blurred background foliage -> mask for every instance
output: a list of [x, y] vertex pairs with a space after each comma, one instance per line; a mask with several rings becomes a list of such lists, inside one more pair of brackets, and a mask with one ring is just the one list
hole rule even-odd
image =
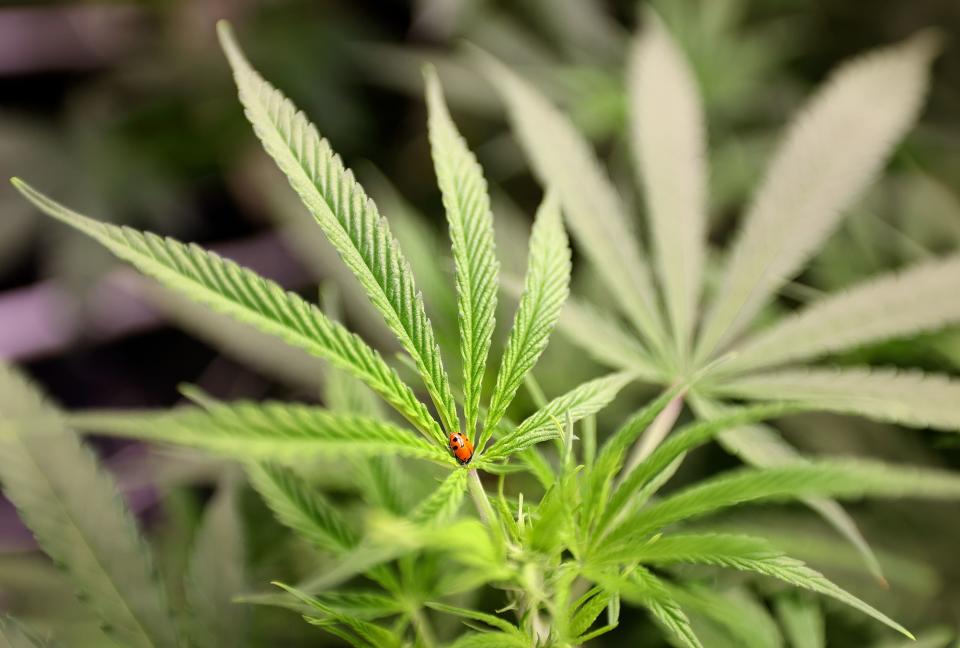
[[[216, 18], [230, 17], [256, 67], [304, 109], [377, 199], [413, 265], [442, 346], [456, 350], [456, 310], [442, 209], [428, 153], [420, 69], [424, 61], [436, 64], [457, 122], [477, 153], [492, 185], [500, 260], [507, 274], [521, 275], [529, 223], [540, 193], [507, 129], [500, 104], [471, 62], [467, 42], [494, 53], [557, 100], [601, 150], [632, 209], [643, 209], [631, 187], [622, 75], [625, 48], [643, 4], [625, 0], [194, 0], [78, 2], [0, 4], [0, 170], [23, 177], [83, 213], [203, 243], [295, 289], [339, 305], [349, 325], [389, 353], [392, 343], [289, 188], [261, 153], [243, 116], [213, 29]], [[853, 4], [821, 0], [654, 0], [654, 4], [691, 57], [704, 97], [710, 136], [712, 242], [727, 242], [784, 122], [836, 62], [865, 49], [898, 40], [925, 26], [937, 26], [948, 36], [923, 118], [895, 155], [887, 174], [857, 206], [804, 274], [786, 287], [777, 306], [786, 310], [870, 275], [960, 247], [960, 12], [956, 0], [880, 0]], [[0, 357], [20, 363], [66, 407], [163, 406], [178, 402], [177, 384], [190, 381], [219, 397], [319, 399], [325, 371], [320, 363], [180, 300], [117, 266], [93, 244], [39, 216], [4, 182], [0, 186]], [[762, 509], [729, 516], [731, 528], [755, 528], [914, 629], [928, 628], [929, 646], [945, 646], [960, 621], [960, 519], [955, 506], [866, 504], [851, 507], [885, 566], [891, 588], [884, 590], [864, 571], [853, 551], [806, 511]], [[179, 574], [211, 488], [231, 475], [230, 467], [201, 457], [112, 442], [97, 445], [155, 542], [166, 574]], [[97, 645], [97, 633], [52, 565], [37, 551], [9, 505], [0, 502], [0, 609], [80, 645]], [[960, 466], [960, 444], [945, 438], [837, 416], [790, 418], [783, 431], [797, 446], [815, 454], [859, 454]], [[254, 495], [240, 491], [251, 589], [260, 591], [271, 578], [301, 576], [318, 568], [316, 556], [284, 532]], [[847, 360], [960, 373], [960, 331], [954, 329], [858, 350]], [[877, 645], [890, 635], [847, 611], [752, 584], [773, 615], [824, 607], [829, 646]], [[544, 391], [552, 396], [599, 371], [557, 335], [536, 372]], [[265, 645], [326, 645], [327, 637], [279, 610], [256, 608], [252, 633]], [[352, 476], [327, 465], [312, 465], [315, 482], [349, 505], [357, 499]], [[623, 614], [619, 637], [639, 646], [664, 645], [644, 614]], [[637, 386], [601, 415], [597, 428], [603, 435], [653, 393]], [[733, 460], [714, 449], [701, 451], [684, 465], [680, 483], [731, 465]], [[734, 603], [749, 595], [742, 576], [728, 575], [708, 581]], [[432, 476], [401, 472], [405, 494], [426, 487]], [[592, 293], [592, 273], [575, 263], [575, 293]], [[697, 629], [705, 639], [721, 632], [701, 617]], [[457, 356], [444, 359], [457, 376]], [[497, 321], [509, 322], [510, 302]]]

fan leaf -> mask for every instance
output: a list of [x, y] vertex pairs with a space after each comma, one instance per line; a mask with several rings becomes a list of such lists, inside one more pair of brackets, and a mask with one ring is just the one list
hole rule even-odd
[[496, 60], [484, 54], [481, 59], [488, 77], [506, 102], [515, 133], [530, 159], [534, 171], [544, 185], [557, 188], [568, 222], [584, 251], [635, 326], [655, 345], [663, 345], [665, 329], [647, 265], [642, 256], [638, 238], [632, 229], [622, 200], [588, 144], [566, 117], [535, 89]]
[[42, 211], [92, 237], [116, 255], [171, 289], [268, 333], [274, 335], [355, 375], [394, 407], [426, 436], [445, 443], [445, 436], [426, 408], [379, 355], [359, 338], [328, 318], [318, 309], [293, 293], [283, 291], [279, 286], [249, 270], [195, 245], [186, 245], [175, 240], [99, 222], [67, 209], [18, 180], [13, 184]]
[[385, 453], [431, 460], [449, 466], [453, 460], [444, 449], [415, 436], [409, 431], [384, 421], [359, 415], [335, 413], [315, 406], [273, 402], [258, 403], [239, 402], [225, 405], [213, 405], [207, 409], [185, 408], [168, 412], [82, 413], [71, 416], [70, 421], [79, 429], [103, 434], [183, 445], [243, 459], [291, 461], [309, 456], [330, 455], [374, 456]]
[[431, 67], [425, 70], [429, 136], [434, 165], [442, 195], [449, 227], [456, 272], [460, 349], [464, 374], [464, 405], [465, 431], [470, 436], [474, 436], [479, 407], [483, 379], [495, 324], [499, 267], [495, 254], [493, 222], [487, 185], [481, 167], [451, 119], [436, 72]]
[[525, 375], [533, 368], [545, 348], [568, 294], [571, 266], [569, 243], [563, 226], [559, 205], [554, 195], [548, 194], [538, 210], [529, 245], [528, 267], [523, 290], [510, 334], [501, 361], [493, 394], [484, 424], [484, 428], [479, 447], [483, 446], [513, 400]]
[[960, 321], [960, 262], [960, 256], [920, 264], [905, 271], [882, 276], [816, 302], [781, 321], [738, 346], [736, 355], [722, 367], [722, 371], [738, 372], [815, 358], [819, 356], [897, 337], [904, 337], [938, 329]]
[[913, 123], [921, 107], [928, 81], [930, 63], [937, 49], [930, 34], [923, 34], [900, 44], [861, 56], [839, 68], [793, 121], [746, 216], [698, 342], [698, 358], [706, 358], [749, 325], [776, 290], [796, 273], [829, 235], [849, 207], [881, 169], [890, 152]]
[[236, 43], [228, 23], [219, 22], [218, 31], [222, 46], [232, 67], [240, 98], [248, 118], [267, 152], [276, 162], [343, 260], [357, 278], [373, 304], [414, 361], [448, 432], [459, 431], [457, 411], [431, 325], [408, 264], [391, 233], [387, 221], [380, 216], [375, 205], [313, 125], [284, 95], [263, 79], [250, 65]]
[[0, 435], [0, 481], [5, 495], [17, 508], [21, 518], [33, 533], [42, 549], [66, 572], [84, 601], [102, 621], [105, 632], [121, 645], [133, 647], [166, 648], [180, 646], [178, 631], [169, 612], [166, 595], [156, 578], [150, 550], [142, 538], [112, 478], [100, 468], [92, 452], [73, 434], [63, 427], [59, 414], [46, 404], [37, 389], [11, 368], [0, 363], [0, 413], [9, 425], [10, 435]]
[[729, 380], [717, 387], [717, 392], [729, 396], [768, 400], [801, 400], [817, 408], [915, 427], [929, 427], [960, 432], [960, 381], [941, 374], [927, 374], [917, 371], [864, 368], [812, 368], [775, 371]]
[[698, 303], [705, 249], [707, 180], [705, 120], [695, 78], [684, 55], [656, 14], [650, 10], [647, 14], [647, 25], [631, 50], [627, 75], [631, 130], [631, 143], [645, 194], [659, 278], [677, 349], [682, 358], [688, 352]]

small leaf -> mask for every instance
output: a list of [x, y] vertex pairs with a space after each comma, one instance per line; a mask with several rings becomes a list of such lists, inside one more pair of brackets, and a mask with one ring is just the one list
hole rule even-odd
[[193, 245], [186, 245], [171, 239], [95, 221], [63, 207], [16, 179], [13, 184], [42, 211], [92, 237], [119, 257], [133, 264], [141, 271], [172, 289], [322, 358], [358, 377], [379, 394], [428, 437], [445, 443], [444, 435], [426, 408], [379, 355], [359, 338], [323, 315], [317, 308], [249, 270]]
[[408, 264], [391, 233], [387, 221], [380, 216], [374, 204], [313, 125], [285, 96], [262, 78], [250, 65], [239, 48], [227, 23], [222, 21], [217, 25], [220, 41], [230, 63], [246, 114], [265, 149], [274, 159], [341, 257], [357, 278], [371, 301], [414, 361], [448, 431], [459, 431], [456, 408], [432, 329]]
[[463, 500], [466, 490], [467, 470], [454, 469], [447, 477], [434, 491], [417, 505], [411, 513], [411, 519], [415, 522], [421, 524], [445, 524], [456, 514]]
[[341, 553], [356, 547], [359, 537], [342, 517], [339, 511], [328, 502], [320, 492], [292, 469], [268, 463], [249, 464], [247, 470], [252, 486], [258, 491], [279, 521], [293, 530], [313, 546], [336, 553]]
[[449, 114], [439, 81], [433, 68], [426, 68], [425, 75], [427, 88], [428, 124], [432, 155], [449, 225], [456, 275], [461, 358], [464, 371], [464, 414], [466, 421], [465, 432], [472, 437], [475, 432], [486, 361], [492, 339], [497, 299], [499, 265], [495, 256], [493, 223], [487, 186], [481, 167], [461, 136]]
[[473, 620], [479, 621], [493, 627], [497, 628], [505, 633], [514, 634], [519, 637], [520, 635], [520, 629], [504, 619], [493, 615], [478, 611], [449, 605], [437, 602], [426, 602], [426, 606], [441, 612]]
[[501, 459], [542, 441], [559, 437], [561, 433], [560, 422], [568, 419], [575, 422], [604, 408], [634, 376], [628, 372], [619, 372], [583, 383], [565, 394], [553, 400], [529, 417], [514, 430], [500, 439], [485, 453], [484, 458], [490, 461]]
[[694, 75], [680, 48], [655, 13], [649, 10], [645, 28], [631, 50], [627, 75], [631, 130], [631, 143], [644, 189], [663, 296], [672, 325], [674, 341], [682, 358], [688, 352], [699, 299], [706, 240], [707, 193], [706, 140], [703, 110]]
[[48, 640], [44, 640], [31, 631], [13, 617], [9, 616], [0, 616], [0, 645], [3, 648], [57, 648], [58, 645]]
[[773, 371], [725, 381], [717, 386], [716, 393], [736, 397], [766, 400], [801, 400], [815, 408], [841, 413], [860, 415], [872, 419], [916, 427], [930, 427], [952, 431], [960, 431], [960, 381], [941, 374], [927, 374], [917, 371], [864, 368], [811, 368], [805, 369]]
[[[369, 646], [373, 648], [388, 648], [400, 646], [400, 637], [387, 629], [352, 615], [339, 612], [324, 603], [319, 599], [311, 596], [297, 589], [281, 583], [273, 583], [289, 593], [301, 602], [313, 608], [324, 615], [323, 617], [306, 616], [306, 620], [312, 624], [331, 631], [330, 621], [344, 626], [354, 633], [350, 635], [355, 642], [351, 641], [353, 645]], [[347, 638], [343, 634], [335, 633], [342, 638]]]
[[569, 244], [562, 222], [559, 205], [554, 195], [547, 195], [538, 210], [529, 245], [528, 267], [523, 290], [508, 341], [503, 354], [494, 391], [484, 424], [483, 434], [478, 445], [481, 450], [513, 399], [524, 377], [533, 367], [544, 350], [568, 293], [571, 269]]
[[190, 446], [242, 459], [289, 461], [309, 456], [328, 455], [374, 456], [385, 453], [431, 460], [449, 467], [453, 461], [443, 449], [414, 435], [409, 431], [384, 421], [356, 415], [334, 413], [319, 407], [290, 403], [272, 402], [259, 403], [241, 402], [217, 405], [206, 410], [187, 407], [166, 412], [96, 413], [82, 413], [71, 416], [69, 420], [79, 429], [103, 434]]
[[790, 280], [833, 230], [846, 210], [879, 172], [891, 151], [917, 117], [926, 91], [931, 61], [937, 49], [930, 34], [921, 34], [902, 43], [863, 55], [838, 68], [792, 123], [751, 206], [731, 252], [728, 264], [698, 340], [697, 358], [706, 358], [746, 328], [782, 283]]
[[10, 435], [0, 435], [0, 482], [7, 497], [17, 508], [21, 518], [32, 531], [41, 547], [67, 574], [88, 605], [105, 625], [107, 633], [123, 646], [161, 648], [180, 646], [178, 631], [169, 613], [166, 595], [156, 579], [150, 550], [139, 534], [134, 520], [125, 506], [112, 478], [100, 468], [92, 452], [81, 444], [77, 436], [64, 429], [58, 413], [45, 403], [37, 388], [10, 367], [0, 363], [0, 414], [9, 424]]

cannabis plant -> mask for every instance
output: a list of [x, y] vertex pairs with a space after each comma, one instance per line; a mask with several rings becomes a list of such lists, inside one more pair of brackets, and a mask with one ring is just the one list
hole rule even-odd
[[[60, 412], [11, 367], [0, 371], [0, 480], [43, 548], [66, 572], [109, 636], [121, 646], [240, 645], [247, 639], [234, 600], [291, 607], [314, 625], [354, 646], [575, 646], [617, 628], [623, 603], [644, 607], [675, 645], [701, 646], [688, 612], [712, 619], [742, 645], [779, 645], [779, 629], [757, 639], [758, 625], [770, 629], [758, 607], [730, 601], [675, 567], [682, 564], [732, 568], [834, 598], [909, 636], [901, 625], [762, 538], [714, 531], [697, 520], [736, 505], [757, 502], [884, 496], [960, 497], [960, 477], [947, 472], [855, 460], [813, 461], [727, 472], [665, 496], [657, 495], [689, 452], [733, 428], [822, 405], [817, 399], [739, 407], [684, 427], [664, 441], [662, 429], [682, 396], [707, 389], [723, 366], [694, 361], [684, 342], [655, 338], [660, 360], [691, 358], [676, 367], [671, 386], [617, 429], [598, 449], [592, 418], [632, 379], [648, 378], [652, 360], [579, 385], [515, 423], [507, 412], [522, 383], [544, 350], [568, 292], [570, 253], [556, 194], [563, 198], [576, 229], [606, 237], [606, 230], [583, 227], [584, 208], [617, 208], [593, 167], [549, 190], [535, 218], [523, 290], [488, 399], [483, 397], [499, 282], [487, 188], [481, 168], [454, 126], [433, 71], [425, 71], [431, 150], [449, 226], [455, 268], [462, 380], [452, 384], [407, 262], [375, 205], [303, 114], [250, 67], [225, 24], [219, 33], [253, 129], [397, 339], [422, 384], [405, 383], [396, 367], [325, 311], [243, 267], [192, 245], [99, 222], [63, 207], [17, 179], [14, 185], [41, 210], [90, 236], [165, 286], [325, 360], [331, 366], [325, 407], [281, 402], [221, 402], [191, 386], [183, 391], [196, 405], [160, 412]], [[152, 559], [112, 484], [70, 429], [185, 446], [236, 459], [277, 520], [332, 560], [296, 585], [277, 583], [281, 593], [247, 592], [232, 481], [225, 482], [211, 504], [178, 598], [157, 582]], [[361, 518], [327, 499], [309, 478], [310, 460], [333, 457], [370, 492]], [[606, 261], [618, 273], [625, 258], [640, 263], [626, 239], [592, 238], [618, 244]], [[553, 161], [583, 160], [584, 150], [560, 128], [557, 143], [575, 143]], [[542, 486], [524, 497], [511, 475], [530, 470]], [[443, 478], [414, 502], [409, 497], [433, 465]], [[12, 620], [1, 629], [26, 645], [41, 645]], [[639, 323], [655, 326], [660, 315], [631, 299]], [[487, 586], [498, 592], [498, 604], [480, 607], [475, 595]], [[465, 492], [470, 491], [477, 516], [459, 515]], [[691, 297], [683, 264], [672, 281]], [[555, 114], [547, 112], [534, 128], [554, 128]], [[443, 617], [460, 617], [471, 631], [444, 623]], [[547, 441], [556, 447], [555, 462], [538, 448]], [[617, 215], [604, 210], [591, 212], [602, 224]], [[494, 495], [479, 474], [500, 480]], [[380, 411], [382, 400], [403, 422]], [[644, 453], [630, 453], [642, 434]], [[363, 580], [364, 590], [344, 584]], [[432, 410], [416, 394], [427, 393]]]
[[[858, 347], [932, 331], [960, 321], [960, 258], [955, 254], [865, 282], [782, 316], [775, 303], [778, 290], [797, 275], [878, 173], [919, 112], [928, 82], [929, 66], [937, 50], [936, 35], [927, 32], [852, 60], [835, 72], [788, 128], [728, 253], [720, 262], [719, 282], [705, 281], [714, 262], [707, 244], [707, 137], [696, 80], [679, 46], [652, 12], [630, 51], [627, 78], [631, 146], [644, 196], [652, 247], [652, 265], [638, 240], [623, 200], [587, 144], [567, 118], [526, 82], [487, 55], [482, 57], [489, 76], [506, 102], [514, 128], [535, 172], [547, 185], [556, 186], [574, 237], [629, 326], [602, 308], [571, 300], [565, 308], [559, 329], [602, 365], [632, 371], [645, 382], [675, 385], [711, 367], [694, 386], [677, 394], [657, 432], [665, 435], [686, 401], [698, 416], [708, 418], [722, 411], [731, 400], [801, 400], [820, 409], [923, 428], [960, 429], [960, 383], [951, 377], [915, 371], [813, 364], [818, 359]], [[751, 465], [768, 466], [800, 461], [797, 452], [770, 427], [752, 426], [725, 432], [719, 442]], [[850, 518], [834, 502], [815, 500], [808, 503], [860, 547], [878, 578], [880, 569]], [[634, 456], [643, 457], [661, 440], [651, 435]]]

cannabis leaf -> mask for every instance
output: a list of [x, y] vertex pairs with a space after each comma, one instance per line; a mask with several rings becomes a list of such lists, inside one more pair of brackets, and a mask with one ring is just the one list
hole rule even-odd
[[103, 472], [90, 450], [84, 447], [76, 436], [64, 428], [58, 413], [45, 403], [38, 390], [10, 367], [0, 364], [0, 413], [10, 425], [11, 435], [0, 436], [0, 478], [5, 494], [14, 504], [43, 549], [65, 570], [85, 602], [102, 621], [107, 634], [123, 646], [152, 647], [175, 647], [180, 645], [179, 632], [171, 617], [165, 593], [156, 579], [150, 550], [142, 539], [110, 476]]

